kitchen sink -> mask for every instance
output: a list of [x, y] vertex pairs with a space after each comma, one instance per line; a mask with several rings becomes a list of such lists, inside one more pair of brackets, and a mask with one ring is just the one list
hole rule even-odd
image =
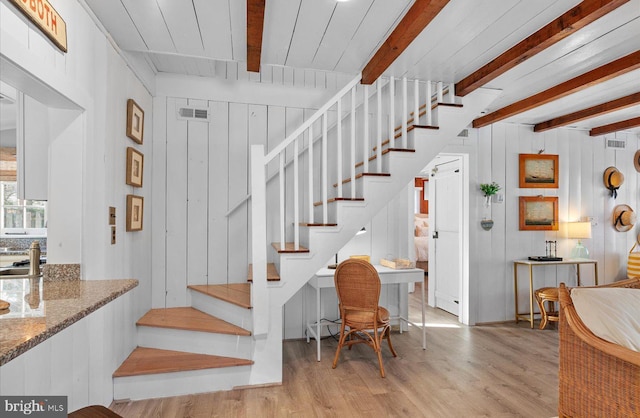
[[[5, 269], [0, 269], [0, 277], [5, 278], [13, 278], [16, 276], [28, 276], [29, 271], [29, 267], [15, 267], [11, 268]], [[4, 276], [8, 276], [9, 277], [4, 277]]]

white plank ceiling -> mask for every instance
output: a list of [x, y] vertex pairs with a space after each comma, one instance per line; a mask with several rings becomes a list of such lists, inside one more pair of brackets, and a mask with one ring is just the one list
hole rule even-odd
[[[142, 54], [158, 71], [211, 77], [226, 76], [230, 65], [237, 77], [260, 81], [266, 79], [264, 75], [246, 75], [246, 0], [85, 0], [121, 49], [133, 54]], [[414, 0], [351, 0], [347, 2], [332, 0], [267, 0], [261, 61], [263, 72], [279, 67], [356, 74], [362, 69], [412, 5]], [[576, 0], [451, 0], [439, 15], [388, 69], [384, 75], [457, 82], [580, 2]], [[640, 49], [640, 0], [631, 0], [626, 4], [490, 82], [486, 87], [501, 89], [504, 94], [486, 110], [491, 112]], [[640, 70], [626, 75], [513, 117], [506, 121], [533, 124], [640, 91]], [[640, 115], [640, 105], [628, 109], [571, 125], [585, 129]], [[630, 131], [640, 133], [640, 127]]]

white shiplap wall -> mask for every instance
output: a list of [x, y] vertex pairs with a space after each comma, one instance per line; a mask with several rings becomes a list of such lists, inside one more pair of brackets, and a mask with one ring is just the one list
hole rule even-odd
[[[472, 206], [471, 213], [471, 267], [472, 301], [475, 305], [476, 322], [486, 322], [510, 320], [514, 317], [513, 260], [533, 255], [543, 255], [545, 251], [545, 240], [558, 240], [558, 256], [567, 258], [576, 241], [558, 237], [557, 232], [531, 231], [518, 231], [518, 197], [536, 195], [559, 196], [559, 221], [574, 221], [584, 217], [594, 217], [596, 225], [592, 226], [592, 239], [582, 241], [590, 252], [591, 258], [598, 260], [599, 283], [608, 283], [626, 277], [626, 256], [638, 232], [637, 228], [627, 233], [620, 233], [613, 228], [611, 218], [615, 205], [625, 203], [637, 210], [640, 199], [638, 188], [640, 175], [633, 166], [633, 155], [640, 145], [638, 136], [630, 134], [617, 134], [627, 140], [627, 150], [605, 149], [604, 137], [591, 137], [584, 130], [558, 129], [539, 134], [533, 133], [530, 126], [500, 123], [480, 130], [477, 136], [472, 135], [465, 146], [453, 146], [460, 151], [467, 150], [472, 156], [472, 172], [477, 171], [470, 188]], [[546, 154], [559, 154], [559, 189], [519, 189], [518, 184], [518, 153], [537, 153], [542, 148]], [[536, 268], [534, 288], [565, 282], [575, 285], [575, 268], [566, 266]], [[610, 197], [603, 184], [602, 176], [605, 169], [613, 164], [626, 176], [616, 200]], [[494, 181], [502, 185], [505, 198], [504, 204], [493, 203], [489, 209], [482, 205], [479, 184]], [[481, 229], [478, 222], [485, 217], [492, 218], [495, 222], [492, 230], [488, 232]], [[592, 282], [593, 274], [591, 268], [583, 267], [580, 276], [588, 283]], [[522, 304], [527, 300], [527, 285], [520, 285], [519, 297]], [[520, 273], [521, 278], [528, 274], [524, 269]]]

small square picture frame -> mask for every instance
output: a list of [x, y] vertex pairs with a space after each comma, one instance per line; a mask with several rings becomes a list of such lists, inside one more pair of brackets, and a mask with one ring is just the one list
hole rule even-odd
[[558, 197], [552, 196], [547, 197], [539, 196], [519, 196], [519, 230], [542, 231], [557, 231], [559, 226], [558, 219]]
[[144, 122], [144, 112], [142, 108], [132, 99], [127, 99], [127, 118], [126, 135], [134, 141], [139, 144], [143, 144]]
[[519, 154], [519, 188], [558, 188], [559, 160], [559, 155], [541, 154]]
[[131, 147], [127, 147], [126, 180], [126, 184], [136, 187], [143, 187], [143, 182], [144, 155], [136, 150], [137, 149]]
[[143, 228], [144, 198], [145, 197], [134, 195], [127, 195], [126, 216], [126, 231], [141, 231]]

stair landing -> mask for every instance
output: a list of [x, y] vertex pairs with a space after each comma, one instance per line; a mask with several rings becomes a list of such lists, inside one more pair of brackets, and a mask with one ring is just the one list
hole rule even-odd
[[191, 307], [174, 307], [176, 308], [153, 309], [146, 313], [143, 317], [138, 320], [136, 324], [141, 326], [165, 328], [224, 334], [246, 336], [250, 336], [251, 332], [218, 318], [212, 316]]
[[236, 305], [244, 308], [251, 309], [251, 285], [248, 283], [237, 283], [233, 284], [209, 285], [189, 285], [188, 288], [204, 294]]
[[201, 354], [197, 354], [185, 352], [141, 347], [137, 347], [114, 373], [113, 378], [121, 377], [145, 375], [151, 374], [168, 373], [217, 368], [252, 365], [254, 361], [243, 359]]

